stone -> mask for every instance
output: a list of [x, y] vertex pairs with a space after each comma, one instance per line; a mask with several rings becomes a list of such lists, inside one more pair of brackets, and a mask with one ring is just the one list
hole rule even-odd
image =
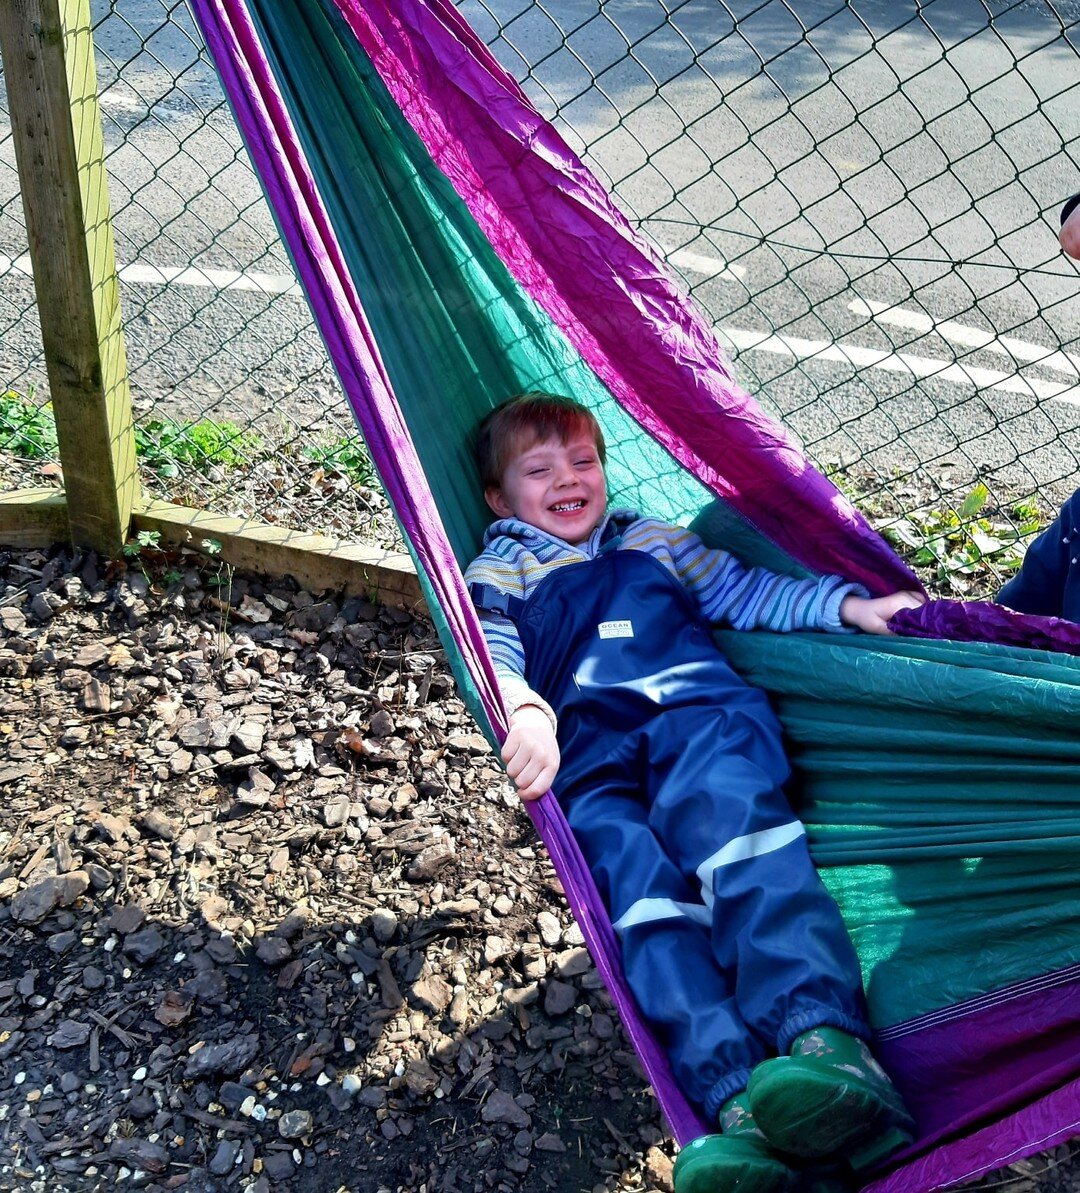
[[195, 1003], [194, 995], [186, 991], [169, 990], [164, 993], [158, 1005], [154, 1011], [154, 1018], [165, 1027], [175, 1027], [187, 1021], [193, 1011]]
[[435, 1015], [441, 1015], [449, 1005], [453, 997], [453, 990], [443, 978], [435, 973], [417, 980], [412, 986], [410, 992], [412, 996], [411, 1001]]
[[395, 728], [393, 719], [388, 711], [380, 709], [373, 714], [369, 722], [368, 730], [371, 736], [378, 738], [386, 737], [392, 734]]
[[292, 949], [288, 941], [279, 936], [272, 935], [259, 938], [256, 943], [256, 956], [265, 964], [270, 967], [279, 967], [292, 958]]
[[507, 955], [509, 947], [503, 937], [496, 935], [490, 935], [485, 938], [484, 953], [484, 960], [490, 967]]
[[541, 911], [537, 917], [537, 922], [543, 942], [550, 947], [557, 946], [562, 939], [562, 927], [557, 917], [549, 911]]
[[424, 849], [417, 855], [407, 871], [407, 878], [413, 882], [427, 881], [433, 877], [440, 867], [454, 856], [455, 852], [452, 840], [448, 837], [444, 837]]
[[575, 1005], [577, 998], [577, 991], [573, 985], [556, 980], [549, 980], [546, 985], [544, 997], [544, 1009], [546, 1014], [553, 1017], [564, 1014]]
[[509, 1093], [496, 1088], [491, 1094], [481, 1109], [481, 1120], [486, 1123], [503, 1123], [523, 1129], [531, 1127], [531, 1117], [523, 1110]]
[[223, 1043], [204, 1045], [189, 1056], [184, 1072], [187, 1079], [193, 1080], [220, 1075], [236, 1076], [254, 1059], [259, 1047], [259, 1038], [256, 1033], [232, 1038]]
[[323, 821], [329, 827], [338, 827], [345, 824], [348, 820], [350, 815], [350, 801], [347, 795], [336, 796], [325, 804], [323, 811]]
[[398, 928], [398, 919], [394, 912], [387, 908], [380, 908], [373, 912], [371, 917], [372, 933], [376, 941], [381, 944], [387, 944], [392, 939]]
[[252, 754], [258, 754], [263, 748], [265, 733], [265, 727], [261, 722], [251, 720], [242, 722], [233, 729], [231, 741], [245, 753]]
[[572, 948], [559, 953], [556, 958], [556, 968], [561, 978], [567, 978], [578, 976], [587, 972], [592, 966], [591, 958], [587, 950], [583, 948]]
[[315, 1124], [311, 1113], [303, 1109], [296, 1109], [284, 1113], [278, 1123], [278, 1131], [280, 1136], [285, 1139], [299, 1139], [310, 1134]]
[[151, 809], [140, 817], [137, 822], [142, 829], [149, 835], [168, 842], [174, 841], [178, 835], [179, 829], [178, 824], [163, 812], [157, 809]]
[[200, 718], [186, 722], [180, 728], [177, 735], [178, 739], [182, 744], [191, 748], [209, 748], [214, 740], [214, 725], [208, 718]]
[[219, 1177], [227, 1176], [235, 1166], [242, 1147], [238, 1141], [229, 1139], [222, 1139], [218, 1144], [208, 1166], [210, 1173]]
[[112, 706], [111, 692], [108, 686], [102, 683], [96, 678], [91, 677], [83, 690], [80, 703], [84, 711], [90, 714], [101, 714], [109, 712]]
[[117, 906], [106, 923], [110, 931], [123, 935], [135, 932], [142, 926], [146, 918], [146, 910], [136, 903]]
[[64, 874], [46, 877], [30, 886], [13, 898], [10, 907], [12, 919], [17, 923], [31, 925], [39, 923], [56, 909], [69, 906], [89, 887], [89, 876], [84, 870], [78, 870]]
[[644, 1160], [645, 1172], [650, 1190], [654, 1189], [661, 1193], [669, 1193], [673, 1188], [673, 1161], [658, 1147], [654, 1145], [648, 1148]]
[[272, 1182], [290, 1182], [295, 1175], [296, 1167], [291, 1154], [287, 1151], [273, 1150], [267, 1152], [263, 1157], [263, 1172]]
[[82, 1046], [90, 1039], [91, 1025], [74, 1020], [68, 1019], [60, 1023], [55, 1031], [47, 1037], [47, 1043], [56, 1049], [65, 1050]]

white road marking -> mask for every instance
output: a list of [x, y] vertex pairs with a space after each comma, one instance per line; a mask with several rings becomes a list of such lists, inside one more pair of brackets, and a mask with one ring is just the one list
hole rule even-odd
[[723, 258], [704, 255], [688, 250], [681, 249], [668, 253], [667, 260], [678, 268], [689, 270], [709, 278], [725, 278], [729, 280], [738, 280], [746, 276], [746, 268], [738, 265], [729, 265]]
[[143, 264], [122, 266], [119, 271], [120, 280], [132, 283], [158, 285], [169, 283], [193, 286], [209, 286], [224, 290], [237, 290], [252, 291], [270, 294], [290, 294], [302, 298], [302, 292], [295, 279], [287, 275], [273, 275], [257, 271], [241, 272], [191, 266], [183, 267], [161, 267]]
[[29, 255], [24, 255], [14, 260], [0, 254], [0, 276], [5, 276], [10, 273], [21, 274], [28, 277], [32, 277], [32, 270]]
[[[838, 362], [857, 368], [878, 368], [919, 378], [935, 378], [983, 390], [996, 389], [1042, 400], [1056, 400], [1080, 405], [1080, 385], [1038, 378], [1028, 378], [975, 366], [920, 357], [916, 355], [750, 330], [719, 324], [716, 330], [735, 352], [752, 349], [807, 360]], [[982, 347], [1080, 378], [1080, 361], [1070, 353], [1050, 352], [1047, 348], [947, 321], [936, 322], [920, 313], [860, 299], [848, 305], [852, 311], [919, 330], [933, 330], [946, 338], [973, 347]], [[162, 285], [166, 283], [302, 297], [302, 291], [292, 276], [194, 267], [173, 267], [133, 264], [119, 268], [120, 280], [133, 284]], [[746, 273], [743, 268], [680, 250], [669, 258], [678, 265], [680, 257], [692, 258], [715, 271], [737, 277]], [[12, 273], [32, 278], [32, 267], [28, 254], [13, 259], [0, 254], [0, 278]], [[682, 264], [695, 268], [688, 259]]]
[[722, 324], [716, 329], [720, 337], [728, 341], [736, 351], [753, 350], [770, 352], [803, 360], [818, 360], [844, 363], [854, 368], [878, 368], [888, 371], [904, 373], [914, 378], [930, 378], [958, 383], [980, 390], [997, 390], [1020, 394], [1040, 400], [1057, 400], [1080, 405], [1080, 386], [1036, 378], [1027, 378], [961, 363], [925, 358], [902, 352], [888, 351], [737, 328]]
[[[286, 294], [302, 298], [302, 292], [295, 279], [288, 275], [273, 275], [256, 271], [244, 272], [188, 266], [180, 267], [157, 266], [145, 264], [134, 264], [120, 267], [118, 271], [121, 281], [133, 284], [155, 285], [174, 284], [230, 290], [252, 291], [269, 294]], [[14, 259], [0, 255], [0, 278], [10, 273], [32, 277], [31, 259], [27, 254]]]
[[873, 318], [877, 321], [927, 333], [934, 333], [951, 342], [974, 349], [983, 349], [1019, 361], [1033, 363], [1073, 378], [1080, 378], [1080, 357], [1030, 342], [1007, 336], [998, 336], [993, 332], [950, 320], [937, 321], [923, 312], [875, 301], [857, 299], [848, 304], [848, 309], [855, 313]]

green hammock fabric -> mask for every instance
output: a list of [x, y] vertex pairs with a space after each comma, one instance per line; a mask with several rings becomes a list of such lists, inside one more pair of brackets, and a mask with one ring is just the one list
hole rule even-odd
[[[648, 509], [673, 521], [700, 507], [711, 495], [634, 424], [543, 311], [521, 290], [412, 130], [332, 4], [270, 5], [258, 13], [268, 44], [289, 47], [279, 60], [311, 121], [297, 128], [310, 160], [327, 164], [318, 179], [365, 309], [439, 504], [449, 539], [462, 566], [475, 554], [490, 513], [483, 501], [471, 452], [472, 435], [481, 415], [513, 393], [539, 388], [572, 394], [595, 411], [610, 446], [609, 488], [614, 502]], [[383, 197], [381, 202], [356, 202], [357, 195]]]
[[1031, 650], [941, 643], [737, 634], [721, 634], [723, 650], [748, 679], [771, 691], [785, 727], [798, 780], [792, 795], [810, 834], [812, 852], [848, 923], [862, 962], [875, 1026], [887, 1026], [1080, 961], [1075, 925], [1080, 919], [1078, 770], [1080, 742], [1072, 733], [1080, 715], [1080, 670], [1072, 660], [1033, 659]]
[[[862, 962], [873, 1022], [902, 1061], [915, 1023], [930, 1023], [905, 1073], [915, 1087], [934, 1088], [942, 1070], [924, 1062], [938, 1048], [937, 1024], [961, 1017], [980, 1060], [1012, 1045], [1008, 1031], [964, 1008], [996, 1006], [1004, 989], [1075, 981], [1079, 964], [1080, 751], [1073, 732], [1080, 699], [1080, 660], [1004, 648], [857, 637], [725, 633], [720, 645], [740, 671], [772, 694], [787, 733], [795, 774], [791, 797], [807, 824], [813, 853], [846, 918]], [[721, 504], [635, 424], [555, 323], [515, 280], [417, 136], [344, 22], [334, 0], [247, 0], [307, 160], [456, 558], [462, 565], [477, 552], [487, 517], [469, 447], [479, 417], [512, 392], [539, 387], [574, 394], [594, 409], [609, 441], [612, 501], [697, 527], [708, 543], [726, 546], [748, 562], [796, 570], [791, 560]], [[995, 1114], [1014, 1108], [1010, 1067], [997, 1088], [964, 1086], [929, 1117], [947, 1129], [972, 1121], [988, 1098]], [[466, 698], [484, 729], [492, 735], [450, 621], [432, 598], [429, 605]], [[1024, 1100], [1054, 1087], [1040, 1073], [1024, 1070]], [[1074, 1067], [1055, 1071], [1058, 1084], [1076, 1076]], [[432, 580], [418, 567], [430, 599]]]
[[[1069, 877], [1080, 837], [1076, 800], [1080, 747], [1070, 734], [1080, 708], [1080, 661], [1002, 648], [805, 635], [725, 634], [722, 647], [742, 673], [774, 694], [788, 734], [797, 775], [794, 797], [810, 828], [813, 851], [846, 916], [862, 960], [875, 1023], [883, 1027], [1080, 960], [1080, 939], [1059, 929], [1078, 914], [1076, 882]], [[546, 315], [518, 286], [413, 132], [331, 3], [256, 8], [266, 45], [289, 48], [274, 63], [299, 97], [297, 128], [327, 205], [460, 563], [475, 555], [488, 519], [471, 456], [471, 434], [481, 416], [510, 393], [538, 387], [573, 393], [595, 410], [609, 440], [612, 499], [675, 521], [690, 522], [712, 497], [633, 423]], [[751, 561], [798, 569], [727, 510], [717, 507], [699, 528]], [[1038, 890], [1037, 906], [1012, 904], [1009, 894]]]

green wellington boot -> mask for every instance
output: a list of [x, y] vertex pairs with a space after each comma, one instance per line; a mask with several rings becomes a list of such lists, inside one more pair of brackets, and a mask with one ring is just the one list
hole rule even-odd
[[797, 1193], [802, 1187], [795, 1172], [771, 1150], [753, 1117], [746, 1092], [742, 1091], [727, 1100], [721, 1107], [718, 1116], [721, 1134], [708, 1135], [695, 1140], [681, 1150], [676, 1160], [673, 1174], [675, 1193]]
[[822, 1027], [796, 1037], [789, 1055], [762, 1062], [752, 1072], [747, 1092], [754, 1119], [770, 1144], [778, 1150], [806, 1158], [840, 1155], [858, 1172], [875, 1167], [913, 1140], [914, 1124], [900, 1096], [863, 1041], [832, 1027]]
[[797, 1193], [800, 1187], [799, 1176], [772, 1151], [761, 1136], [755, 1133], [739, 1134], [711, 1134], [696, 1139], [681, 1149], [675, 1161], [673, 1179], [675, 1193]]

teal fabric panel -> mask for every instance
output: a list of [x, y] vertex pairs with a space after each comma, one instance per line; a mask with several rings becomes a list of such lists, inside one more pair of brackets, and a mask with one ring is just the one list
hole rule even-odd
[[787, 735], [795, 776], [790, 795], [806, 825], [813, 855], [843, 912], [859, 953], [875, 1026], [882, 1027], [1080, 962], [1080, 740], [1080, 659], [1006, 647], [863, 636], [781, 635], [724, 632], [717, 636], [722, 649], [745, 677], [770, 691]]
[[297, 97], [292, 114], [394, 388], [441, 511], [456, 556], [463, 565], [479, 551], [484, 528], [492, 518], [482, 498], [472, 454], [473, 433], [482, 415], [514, 392], [545, 388], [575, 396], [595, 411], [610, 446], [609, 485], [613, 502], [647, 509], [675, 521], [705, 503], [710, 494], [633, 423], [551, 321], [521, 290], [404, 118], [334, 6], [317, 0], [301, 5], [255, 0], [251, 4], [283, 90]]

